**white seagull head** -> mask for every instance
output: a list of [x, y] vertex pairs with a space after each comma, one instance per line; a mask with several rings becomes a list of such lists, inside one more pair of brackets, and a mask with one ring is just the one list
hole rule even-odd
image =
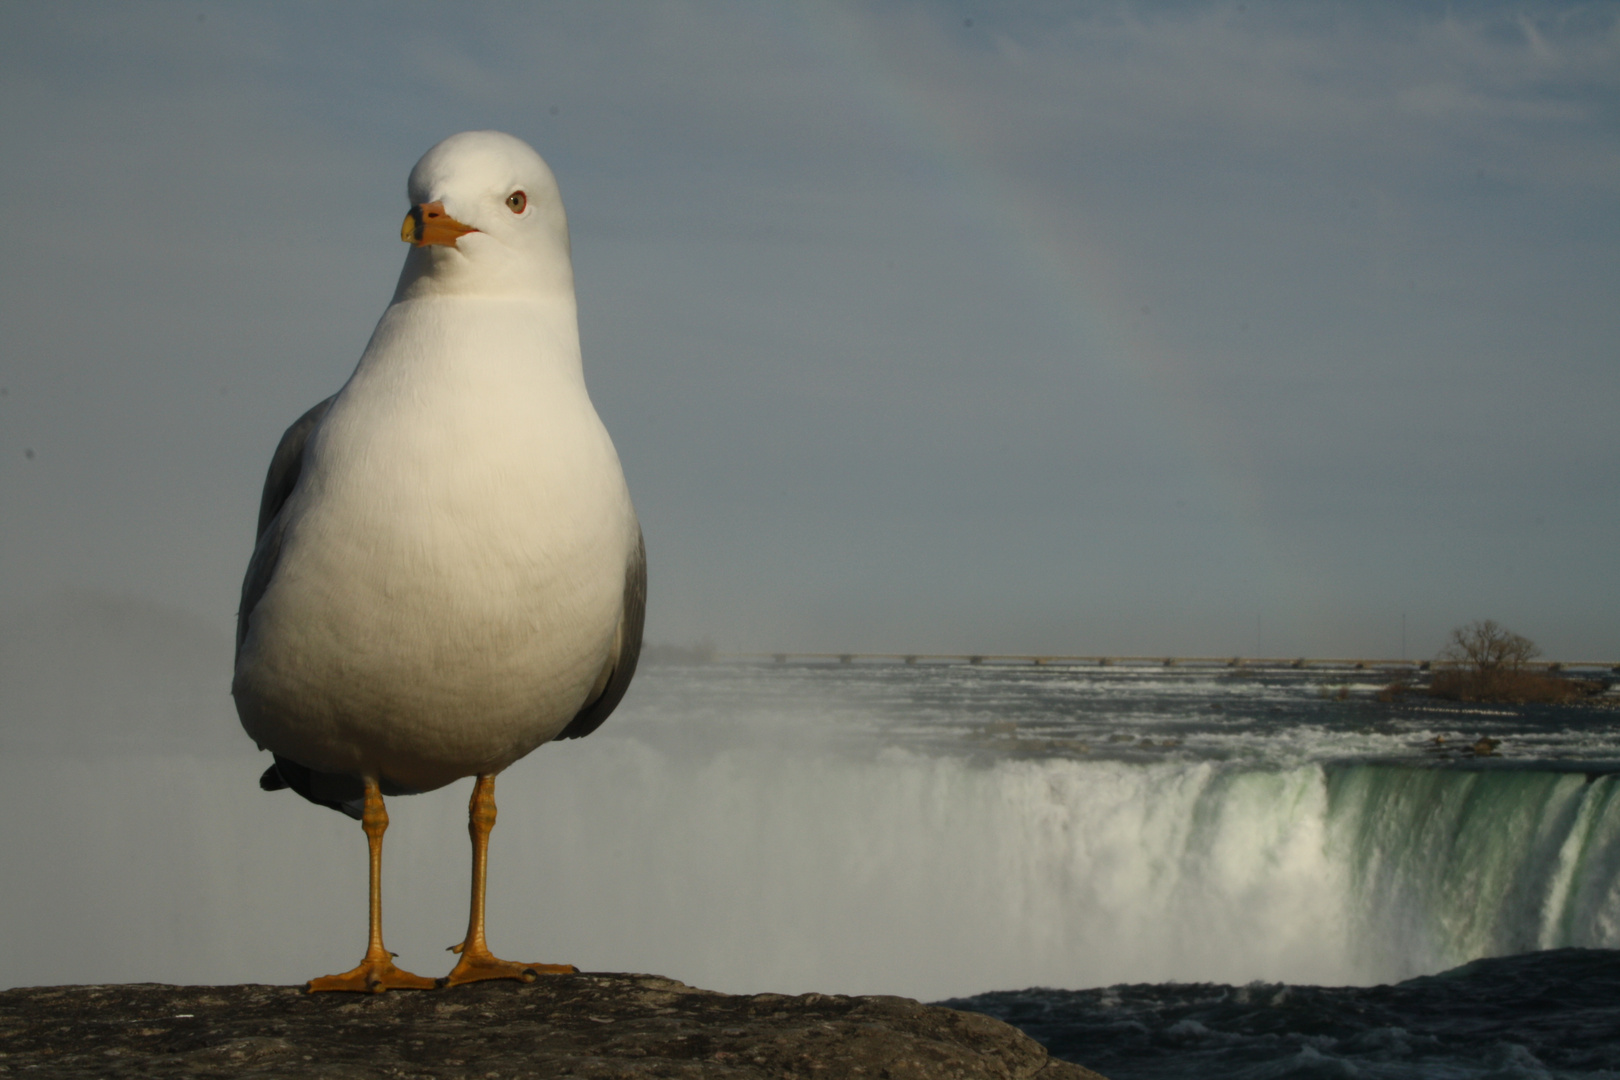
[[412, 205], [401, 228], [401, 238], [412, 245], [395, 294], [395, 301], [434, 296], [539, 296], [574, 293], [567, 222], [556, 180], [543, 159], [522, 140], [497, 131], [472, 131], [449, 136], [426, 152], [409, 174], [408, 195]]

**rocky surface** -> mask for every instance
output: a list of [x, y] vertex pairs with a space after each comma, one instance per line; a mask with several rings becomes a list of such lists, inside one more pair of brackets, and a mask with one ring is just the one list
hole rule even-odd
[[300, 988], [273, 986], [182, 987], [148, 984], [22, 988], [0, 992], [0, 1075], [73, 1078], [176, 1077], [272, 1077], [368, 1080], [375, 1078], [651, 1077], [957, 1078], [1041, 1078], [1045, 1080], [1099, 1080], [1096, 1073], [1049, 1057], [1036, 1041], [996, 1019], [893, 997], [726, 995], [647, 975], [581, 974], [545, 977], [534, 983], [492, 982], [436, 991], [308, 995]]

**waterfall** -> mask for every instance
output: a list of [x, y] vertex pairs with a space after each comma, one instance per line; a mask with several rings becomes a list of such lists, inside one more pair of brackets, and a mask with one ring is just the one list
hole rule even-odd
[[[887, 992], [932, 998], [1004, 988], [1172, 981], [1387, 983], [1484, 956], [1572, 945], [1620, 947], [1620, 818], [1614, 777], [1531, 770], [1473, 771], [1371, 764], [1274, 769], [1050, 759], [973, 761], [891, 748], [863, 759], [760, 742], [689, 754], [630, 735], [547, 748], [502, 776], [491, 872], [490, 931], [499, 951], [601, 970], [651, 970], [721, 990]], [[0, 906], [40, 932], [0, 942], [0, 980], [10, 984], [77, 980], [294, 981], [352, 961], [364, 942], [364, 842], [357, 825], [294, 798], [255, 790], [253, 754], [237, 758], [7, 759], [0, 770], [8, 816]], [[468, 869], [460, 787], [395, 801], [385, 853], [385, 913], [390, 945], [426, 972], [445, 965], [438, 948], [459, 939]]]
[[[1107, 756], [1042, 738], [979, 737], [975, 730], [1041, 697], [1049, 726], [1092, 700], [1098, 732], [1143, 723], [1084, 682], [994, 682], [968, 707], [978, 674], [915, 672], [845, 684], [823, 675], [789, 686], [772, 673], [663, 676], [651, 672], [614, 720], [587, 740], [544, 747], [500, 776], [490, 872], [490, 937], [496, 952], [519, 959], [573, 962], [588, 970], [652, 971], [723, 991], [891, 992], [932, 999], [1004, 989], [1179, 981], [1363, 984], [1393, 982], [1486, 956], [1568, 946], [1620, 947], [1620, 779], [1545, 766], [1327, 757], [1345, 737], [1322, 720], [1275, 735], [1229, 718], [1243, 708], [1275, 710], [1317, 697], [1244, 684], [1170, 685], [1154, 712], [1180, 723], [1206, 700], [1227, 703], [1201, 731], [1237, 730], [1226, 750]], [[19, 931], [0, 939], [0, 985], [86, 981], [293, 982], [353, 965], [365, 945], [365, 838], [352, 820], [255, 784], [266, 761], [235, 728], [222, 692], [225, 666], [199, 647], [196, 681], [152, 676], [151, 702], [130, 698], [131, 679], [23, 694], [31, 666], [16, 659], [0, 756], [0, 907]], [[439, 975], [464, 928], [468, 867], [464, 784], [392, 801], [384, 853], [385, 931], [405, 967]], [[900, 700], [915, 703], [900, 723], [876, 718]], [[122, 667], [138, 674], [154, 666], [138, 656]], [[1058, 684], [1078, 695], [1052, 705]]]

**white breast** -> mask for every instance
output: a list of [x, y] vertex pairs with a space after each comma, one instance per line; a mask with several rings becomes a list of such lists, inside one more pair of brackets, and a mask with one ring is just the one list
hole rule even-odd
[[467, 775], [496, 771], [558, 733], [578, 710], [606, 662], [622, 609], [625, 570], [638, 532], [616, 453], [584, 389], [571, 301], [560, 311], [540, 302], [459, 297], [404, 301], [386, 311], [358, 368], [312, 437], [297, 487], [283, 510], [287, 527], [275, 576], [251, 615], [238, 669], [238, 696], [251, 698], [243, 719], [259, 743], [322, 771], [380, 775], [425, 790]]

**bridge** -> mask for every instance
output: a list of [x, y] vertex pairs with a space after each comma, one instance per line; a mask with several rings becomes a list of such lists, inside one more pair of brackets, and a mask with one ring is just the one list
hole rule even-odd
[[[1462, 665], [1453, 661], [1396, 659], [1214, 656], [1019, 654], [765, 652], [716, 653], [716, 659], [765, 660], [781, 663], [897, 664], [1033, 666], [1108, 668], [1112, 667], [1219, 668], [1255, 670], [1398, 671], [1421, 672]], [[1571, 671], [1603, 671], [1620, 673], [1620, 661], [1567, 661], [1546, 660], [1528, 662], [1522, 667], [1550, 672]]]

